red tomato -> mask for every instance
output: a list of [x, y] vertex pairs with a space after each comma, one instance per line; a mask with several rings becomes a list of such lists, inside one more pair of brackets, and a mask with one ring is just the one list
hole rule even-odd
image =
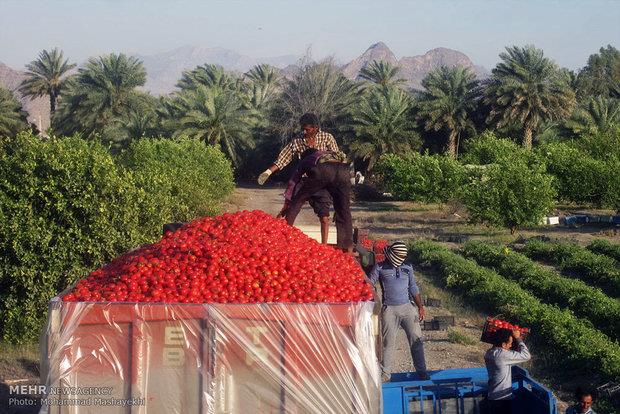
[[[260, 211], [243, 211], [236, 213], [228, 213], [215, 217], [206, 217], [187, 224], [177, 231], [166, 233], [158, 243], [147, 245], [121, 256], [102, 268], [94, 271], [85, 279], [78, 282], [72, 292], [63, 296], [64, 301], [127, 301], [199, 303], [314, 302], [326, 302], [372, 300], [373, 288], [365, 282], [363, 271], [353, 258], [328, 246], [320, 244], [304, 235], [301, 231]], [[374, 244], [376, 248], [382, 248], [388, 243], [384, 240]]]

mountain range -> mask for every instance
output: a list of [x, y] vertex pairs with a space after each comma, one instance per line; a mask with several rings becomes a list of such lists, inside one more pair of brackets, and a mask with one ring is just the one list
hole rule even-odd
[[369, 47], [362, 55], [343, 66], [342, 71], [345, 76], [350, 79], [358, 79], [359, 71], [374, 61], [385, 61], [400, 68], [399, 73], [400, 78], [404, 79], [407, 86], [414, 89], [422, 89], [421, 82], [430, 71], [440, 66], [453, 66], [460, 65], [469, 68], [475, 73], [478, 78], [483, 79], [489, 76], [490, 72], [484, 67], [475, 65], [468, 56], [458, 51], [442, 47], [433, 49], [421, 55], [397, 59], [393, 52], [382, 42], [378, 42]]
[[[208, 63], [220, 65], [228, 70], [240, 73], [244, 73], [256, 64], [266, 63], [281, 69], [284, 76], [290, 75], [295, 69], [301, 57], [293, 55], [261, 58], [254, 58], [240, 54], [232, 50], [216, 47], [208, 48], [204, 47], [184, 46], [169, 51], [150, 55], [136, 55], [143, 63], [147, 72], [147, 80], [143, 89], [155, 95], [166, 94], [172, 92], [183, 71]], [[489, 71], [484, 67], [475, 65], [468, 56], [456, 50], [441, 47], [430, 50], [422, 55], [397, 58], [387, 45], [380, 41], [372, 45], [358, 57], [341, 67], [342, 72], [348, 79], [357, 79], [360, 70], [376, 60], [383, 60], [399, 67], [399, 76], [405, 80], [405, 85], [414, 89], [421, 89], [421, 82], [428, 72], [442, 65], [450, 66], [461, 65], [472, 69], [479, 79], [489, 77]], [[17, 89], [25, 74], [0, 63], [0, 85], [13, 91], [15, 95], [29, 114], [29, 120], [43, 130], [49, 128], [49, 103], [46, 97], [31, 99], [23, 97]]]
[[0, 86], [5, 88], [11, 90], [22, 106], [25, 111], [28, 112], [28, 121], [36, 126], [41, 131], [45, 131], [50, 125], [50, 111], [49, 98], [45, 96], [33, 99], [25, 97], [17, 90], [20, 84], [26, 77], [24, 73], [13, 69], [0, 62]]
[[280, 68], [285, 67], [298, 61], [299, 57], [294, 55], [288, 55], [275, 57], [255, 58], [243, 55], [231, 50], [217, 47], [212, 48], [185, 46], [165, 52], [151, 55], [136, 55], [143, 63], [147, 72], [147, 80], [144, 89], [155, 95], [167, 94], [173, 90], [183, 71], [205, 64], [217, 64], [228, 70], [241, 73], [247, 72], [253, 66], [262, 62]]

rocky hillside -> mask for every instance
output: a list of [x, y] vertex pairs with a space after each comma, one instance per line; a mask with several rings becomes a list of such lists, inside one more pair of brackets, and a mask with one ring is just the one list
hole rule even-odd
[[7, 66], [0, 62], [0, 86], [8, 89], [12, 91], [17, 99], [21, 102], [22, 106], [29, 114], [28, 118], [29, 122], [33, 123], [39, 130], [44, 131], [50, 126], [50, 112], [49, 101], [47, 97], [42, 97], [34, 99], [25, 98], [17, 89], [22, 81], [25, 77], [24, 73], [15, 70]]
[[422, 55], [397, 59], [393, 53], [382, 41], [371, 46], [360, 56], [344, 66], [342, 70], [345, 76], [351, 79], [357, 79], [361, 69], [370, 64], [374, 60], [378, 61], [383, 60], [399, 67], [400, 69], [400, 77], [406, 80], [407, 86], [417, 89], [421, 89], [421, 82], [428, 72], [442, 65], [448, 66], [461, 65], [472, 69], [477, 76], [482, 79], [489, 76], [489, 71], [481, 66], [477, 66], [464, 54], [458, 51], [446, 48], [436, 48], [429, 51]]
[[345, 76], [350, 79], [356, 79], [360, 71], [375, 60], [378, 61], [384, 61], [394, 65], [400, 65], [396, 57], [390, 49], [383, 42], [379, 42], [372, 45], [361, 55], [344, 66], [342, 71]]
[[229, 70], [240, 72], [245, 72], [258, 63], [267, 63], [280, 68], [287, 66], [297, 61], [299, 57], [292, 55], [288, 55], [276, 57], [258, 58], [252, 58], [224, 48], [210, 48], [186, 46], [169, 51], [152, 55], [136, 55], [143, 62], [147, 73], [147, 80], [144, 89], [156, 95], [164, 94], [171, 92], [181, 76], [183, 71], [188, 70], [207, 63], [220, 65]]

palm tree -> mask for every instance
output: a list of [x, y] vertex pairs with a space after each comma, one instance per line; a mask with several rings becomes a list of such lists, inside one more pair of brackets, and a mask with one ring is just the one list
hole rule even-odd
[[68, 91], [60, 106], [58, 115], [54, 119], [54, 128], [58, 133], [71, 134], [79, 132], [89, 136], [110, 126], [126, 115], [133, 109], [141, 105], [145, 98], [135, 89], [146, 82], [146, 72], [141, 62], [136, 57], [130, 57], [122, 54], [112, 54], [90, 59], [86, 65], [78, 70], [78, 74], [70, 80]]
[[407, 93], [393, 85], [373, 88], [361, 103], [358, 111], [354, 116], [354, 126], [355, 136], [349, 144], [349, 149], [353, 155], [364, 160], [367, 164], [366, 171], [370, 171], [381, 155], [388, 153], [401, 153], [415, 149], [419, 146], [420, 141], [416, 129], [416, 125], [409, 113], [413, 105], [411, 98]]
[[579, 72], [576, 80], [579, 99], [590, 96], [599, 96], [620, 98], [620, 51], [609, 44], [607, 47], [601, 47], [598, 54], [590, 55], [587, 65]]
[[67, 73], [77, 65], [69, 64], [67, 59], [63, 59], [63, 52], [54, 47], [51, 52], [44, 50], [40, 53], [38, 59], [26, 65], [26, 77], [22, 82], [19, 89], [24, 96], [34, 97], [49, 96], [50, 106], [50, 114], [53, 115], [56, 109], [58, 99], [64, 89]]
[[495, 122], [500, 128], [514, 123], [522, 127], [523, 133], [522, 143], [525, 148], [531, 148], [533, 132], [544, 122], [559, 121], [569, 116], [575, 103], [575, 94], [568, 84], [566, 78], [552, 61], [543, 55], [543, 51], [532, 46], [518, 47], [506, 47], [506, 52], [500, 54], [501, 61], [494, 69], [484, 92], [484, 101], [492, 107], [486, 122]]
[[566, 121], [564, 125], [571, 133], [578, 136], [586, 134], [591, 135], [597, 135], [611, 131], [620, 126], [620, 100], [601, 96], [597, 96], [590, 99], [586, 102], [579, 105], [575, 110], [571, 118]]
[[155, 113], [150, 111], [137, 111], [133, 110], [128, 113], [121, 124], [122, 129], [128, 138], [133, 139], [137, 138], [152, 137], [156, 136], [156, 123], [157, 119]]
[[298, 121], [300, 116], [307, 112], [313, 112], [318, 116], [323, 127], [333, 130], [342, 130], [347, 128], [351, 121], [352, 108], [356, 105], [361, 94], [361, 89], [359, 85], [349, 80], [342, 75], [336, 65], [330, 59], [319, 63], [311, 62], [303, 63], [290, 80], [286, 80], [281, 93], [272, 108], [270, 118], [273, 126], [283, 137], [299, 129]]
[[456, 159], [458, 151], [457, 137], [464, 131], [468, 129], [474, 129], [473, 114], [477, 106], [477, 99], [479, 94], [478, 85], [474, 74], [469, 69], [462, 66], [442, 67], [429, 72], [422, 82], [425, 91], [420, 93], [417, 105], [418, 112], [417, 117], [427, 130], [433, 130], [437, 131], [444, 130], [448, 132], [447, 153]]
[[361, 78], [382, 86], [397, 85], [405, 82], [405, 80], [401, 78], [397, 78], [399, 71], [399, 67], [393, 65], [385, 61], [378, 61], [374, 60], [370, 64], [361, 69], [359, 73], [359, 78]]
[[234, 165], [240, 165], [242, 152], [253, 147], [253, 140], [250, 132], [251, 118], [249, 111], [245, 108], [243, 100], [239, 94], [228, 90], [223, 90], [218, 87], [210, 87], [199, 85], [194, 89], [188, 89], [178, 94], [171, 112], [179, 114], [179, 118], [170, 121], [175, 124], [174, 137], [184, 136], [203, 141], [207, 144], [220, 146], [224, 153], [228, 155]]
[[16, 100], [11, 91], [4, 88], [0, 87], [0, 136], [14, 136], [18, 132], [24, 130], [28, 127], [28, 123], [26, 119], [26, 114], [22, 109], [21, 104]]
[[248, 81], [246, 87], [246, 91], [249, 101], [248, 106], [258, 112], [265, 110], [273, 100], [280, 83], [279, 75], [277, 69], [272, 66], [265, 64], [255, 66], [249, 71], [245, 75]]
[[210, 64], [205, 64], [190, 71], [185, 71], [176, 86], [183, 90], [193, 89], [201, 85], [209, 87], [218, 87], [222, 89], [234, 89], [239, 81], [228, 73], [224, 68], [218, 65]]

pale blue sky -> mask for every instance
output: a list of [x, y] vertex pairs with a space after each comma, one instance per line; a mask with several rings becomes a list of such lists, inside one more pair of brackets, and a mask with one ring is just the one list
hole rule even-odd
[[218, 1], [160, 0], [0, 0], [0, 61], [17, 68], [34, 59], [40, 50], [59, 46], [72, 61], [83, 62], [87, 57], [114, 51], [147, 54], [165, 51], [185, 45], [228, 48], [253, 57], [275, 56], [289, 54], [302, 55], [309, 45], [315, 58], [333, 55], [338, 61], [345, 62], [359, 55], [374, 42], [384, 41], [398, 57], [422, 54], [433, 47], [448, 47], [464, 52], [477, 64], [492, 68], [498, 60], [498, 55], [506, 45], [534, 44], [563, 66], [576, 69], [584, 65], [588, 56], [609, 43], [620, 49], [620, 2], [607, 0], [542, 0], [500, 1], [480, 0], [456, 1], [440, 0], [426, 1], [306, 0]]

